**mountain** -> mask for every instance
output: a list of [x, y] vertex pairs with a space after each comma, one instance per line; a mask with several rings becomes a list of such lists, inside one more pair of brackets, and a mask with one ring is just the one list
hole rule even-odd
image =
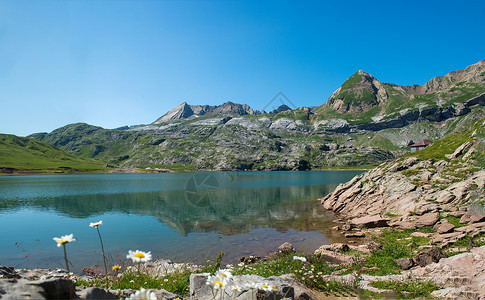
[[454, 71], [442, 76], [433, 78], [423, 85], [403, 86], [381, 82], [371, 75], [360, 70], [347, 79], [330, 97], [328, 101], [313, 110], [315, 120], [321, 120], [333, 118], [341, 119], [353, 125], [368, 124], [362, 128], [356, 129], [380, 130], [383, 126], [377, 126], [373, 129], [372, 123], [386, 123], [390, 126], [399, 126], [399, 120], [402, 126], [428, 119], [432, 121], [441, 121], [451, 117], [459, 116], [470, 112], [470, 107], [478, 104], [485, 105], [485, 59], [462, 70]]
[[312, 109], [307, 107], [292, 109], [284, 105], [269, 113], [261, 113], [245, 105], [228, 102], [218, 106], [181, 104], [167, 113], [151, 124], [115, 129], [106, 129], [82, 123], [68, 125], [47, 133], [35, 134], [31, 137], [50, 143], [77, 156], [105, 161], [113, 168], [192, 170], [299, 170], [356, 167], [379, 164], [389, 159], [408, 153], [410, 142], [426, 139], [436, 141], [467, 129], [479, 119], [485, 117], [485, 60], [463, 70], [455, 71], [441, 77], [437, 77], [420, 86], [400, 86], [381, 82], [371, 75], [362, 71], [355, 72], [323, 105]]
[[105, 163], [87, 158], [81, 158], [67, 152], [63, 151], [48, 143], [43, 142], [36, 139], [20, 137], [14, 135], [0, 134], [0, 173], [14, 173], [27, 171], [46, 172], [52, 172], [59, 173], [81, 171], [98, 171], [104, 169]]
[[234, 117], [246, 115], [257, 115], [261, 113], [252, 109], [252, 108], [245, 104], [242, 105], [237, 103], [227, 102], [221, 105], [216, 106], [202, 105], [190, 105], [184, 102], [168, 112], [155, 121], [153, 124], [158, 124], [181, 120], [188, 119], [192, 119], [204, 116], [212, 116], [221, 115]]

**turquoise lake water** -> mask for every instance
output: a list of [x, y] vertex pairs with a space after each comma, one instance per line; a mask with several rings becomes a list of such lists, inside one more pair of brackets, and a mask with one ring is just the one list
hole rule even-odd
[[289, 241], [299, 250], [310, 253], [322, 245], [340, 239], [339, 234], [328, 229], [334, 225], [332, 215], [324, 210], [315, 199], [322, 197], [334, 189], [338, 184], [349, 180], [361, 172], [357, 171], [316, 171], [310, 172], [216, 172], [153, 174], [102, 174], [7, 176], [0, 177], [0, 232], [1, 252], [0, 265], [31, 268], [42, 267], [54, 268], [63, 266], [63, 248], [58, 248], [52, 238], [73, 233], [77, 241], [67, 244], [68, 256], [77, 273], [84, 267], [103, 263], [96, 229], [89, 227], [89, 223], [102, 220], [104, 224], [100, 228], [106, 252], [113, 263], [117, 256], [124, 258], [129, 250], [151, 251], [154, 258], [167, 258], [177, 261], [186, 261], [202, 263], [209, 257], [213, 259], [220, 250], [225, 250], [225, 263], [234, 263], [240, 256], [255, 255], [262, 256], [275, 249], [284, 242]]

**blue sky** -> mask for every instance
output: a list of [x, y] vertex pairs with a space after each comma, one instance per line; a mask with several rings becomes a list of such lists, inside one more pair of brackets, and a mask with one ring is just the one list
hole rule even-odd
[[485, 58], [485, 1], [196, 1], [92, 0], [88, 1], [46, 0], [40, 1], [0, 0], [0, 94], [1, 104], [0, 132], [24, 136], [35, 132], [50, 131], [70, 123], [83, 122], [108, 128], [150, 123], [180, 103], [217, 105], [229, 101], [248, 104], [255, 109], [262, 109], [279, 91], [283, 92], [296, 106], [314, 106], [322, 104], [347, 78], [360, 69], [372, 74], [381, 81], [404, 85], [422, 84], [434, 76], [444, 75], [450, 71], [464, 68]]

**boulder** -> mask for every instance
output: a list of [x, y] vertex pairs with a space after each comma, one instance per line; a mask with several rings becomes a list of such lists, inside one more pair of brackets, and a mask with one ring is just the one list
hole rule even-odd
[[385, 227], [389, 226], [388, 224], [389, 218], [385, 218], [378, 215], [374, 215], [372, 216], [367, 216], [356, 218], [355, 218], [349, 221], [352, 226], [361, 227], [371, 228], [380, 227]]
[[456, 227], [452, 224], [448, 222], [439, 222], [441, 223], [437, 223], [433, 228], [433, 230], [440, 234], [448, 233], [453, 231], [455, 228]]
[[0, 267], [0, 278], [15, 278], [19, 279], [20, 277], [20, 276], [15, 270], [13, 267], [9, 267], [2, 265]]
[[483, 215], [477, 214], [473, 214], [470, 212], [466, 212], [461, 218], [459, 222], [462, 224], [469, 223], [476, 223], [480, 222], [485, 221], [485, 216]]
[[351, 265], [359, 261], [354, 255], [351, 255], [337, 252], [325, 249], [325, 248], [320, 247], [319, 249], [315, 250], [314, 254], [321, 257], [325, 260], [331, 263], [336, 264]]
[[31, 285], [29, 281], [24, 279], [0, 279], [0, 296], [4, 299], [40, 299], [47, 299], [45, 292], [43, 288], [37, 285]]
[[416, 215], [422, 215], [431, 212], [438, 212], [436, 211], [440, 210], [440, 206], [436, 204], [427, 204], [425, 205], [424, 205], [415, 209], [415, 211], [414, 211]]
[[415, 223], [408, 221], [401, 221], [393, 223], [393, 227], [396, 227], [403, 230], [409, 229], [413, 229], [416, 228]]
[[4, 279], [0, 280], [0, 292], [2, 299], [74, 299], [75, 295], [75, 284], [71, 280], [62, 278], [51, 278], [53, 279], [31, 281], [26, 279]]
[[350, 246], [348, 244], [342, 243], [332, 243], [334, 244], [326, 245], [322, 245], [319, 249], [332, 251], [335, 252], [346, 252], [350, 250]]
[[283, 244], [279, 246], [277, 250], [280, 252], [284, 253], [288, 253], [294, 250], [294, 246], [290, 243], [288, 242], [287, 242], [283, 243]]
[[466, 212], [462, 211], [453, 211], [449, 213], [450, 216], [454, 216], [455, 217], [460, 218], [464, 215], [465, 215]]
[[425, 214], [418, 218], [416, 222], [415, 223], [416, 228], [419, 228], [427, 226], [433, 226], [439, 219], [439, 213], [437, 212], [431, 212], [433, 213], [429, 213]]
[[414, 266], [414, 262], [412, 258], [399, 258], [401, 259], [396, 259], [395, 261], [403, 270], [407, 270], [413, 267]]
[[435, 247], [429, 247], [421, 252], [416, 256], [413, 258], [414, 264], [423, 267], [432, 263], [434, 263], [438, 262], [442, 258], [446, 258], [446, 257], [443, 252], [439, 249]]
[[117, 299], [117, 295], [107, 290], [101, 288], [95, 287], [90, 287], [77, 292], [76, 293], [78, 299], [83, 299], [81, 300], [88, 299], [97, 299], [101, 300], [110, 299]]

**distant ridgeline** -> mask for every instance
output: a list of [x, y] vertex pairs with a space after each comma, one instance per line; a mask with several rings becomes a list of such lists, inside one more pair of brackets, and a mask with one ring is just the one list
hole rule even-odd
[[148, 125], [140, 125], [110, 130], [86, 124], [71, 124], [47, 133], [35, 133], [29, 137], [49, 143], [77, 157], [96, 159], [110, 168], [142, 169], [154, 171], [158, 169], [187, 170], [302, 170], [372, 166], [410, 151], [409, 145], [420, 140], [435, 141], [468, 128], [478, 119], [485, 116], [485, 59], [462, 70], [451, 72], [444, 76], [433, 78], [424, 85], [402, 86], [381, 82], [368, 73], [358, 71], [342, 84], [324, 104], [314, 108], [304, 107], [292, 109], [284, 104], [271, 112], [257, 111], [246, 105], [227, 102], [218, 106], [181, 104]]

